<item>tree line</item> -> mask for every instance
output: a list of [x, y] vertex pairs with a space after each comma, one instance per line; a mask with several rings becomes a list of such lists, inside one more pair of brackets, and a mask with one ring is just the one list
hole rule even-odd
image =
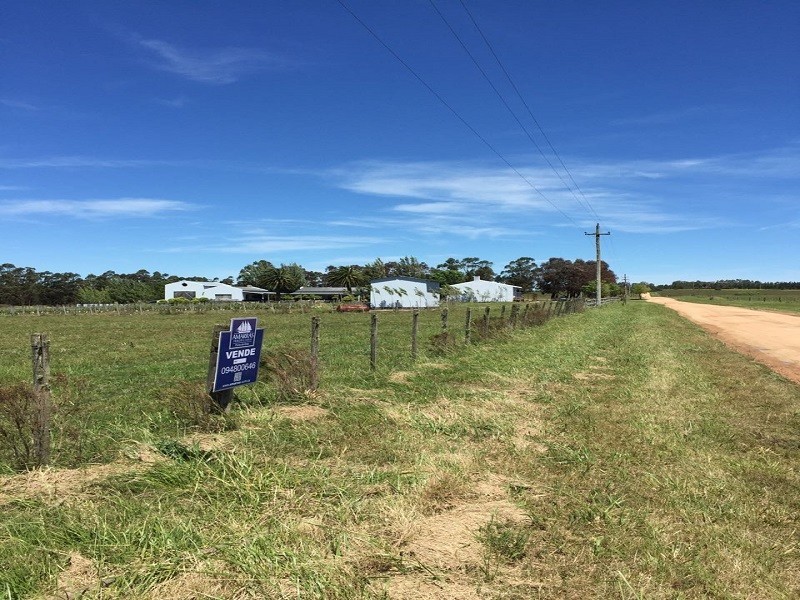
[[[554, 296], [578, 297], [582, 294], [594, 293], [596, 286], [596, 262], [579, 259], [573, 261], [561, 258], [550, 258], [539, 266], [532, 257], [521, 257], [508, 263], [499, 274], [494, 271], [492, 262], [475, 257], [457, 258], [451, 257], [433, 267], [413, 256], [385, 262], [379, 258], [365, 265], [329, 265], [325, 272], [306, 271], [296, 263], [275, 265], [265, 260], [256, 261], [246, 266], [240, 271], [237, 281], [238, 285], [252, 285], [282, 294], [291, 293], [305, 286], [316, 287], [322, 286], [343, 287], [352, 293], [368, 289], [370, 282], [379, 279], [395, 277], [408, 277], [433, 280], [445, 287], [471, 281], [477, 276], [486, 281], [496, 281], [520, 287], [523, 293], [537, 291]], [[601, 280], [604, 287], [603, 295], [617, 295], [620, 291], [615, 275], [606, 262], [601, 261]]]
[[800, 282], [796, 281], [774, 282], [764, 282], [756, 280], [738, 279], [725, 279], [727, 280], [705, 281], [688, 281], [678, 280], [666, 285], [650, 285], [654, 290], [669, 289], [707, 289], [711, 290], [730, 289], [800, 289]]
[[[444, 287], [470, 281], [477, 277], [487, 281], [496, 281], [521, 287], [523, 293], [536, 291], [553, 296], [575, 297], [595, 292], [595, 262], [552, 257], [540, 265], [531, 257], [521, 257], [509, 262], [497, 273], [492, 262], [475, 257], [449, 258], [433, 267], [411, 255], [395, 261], [377, 260], [363, 265], [329, 265], [324, 272], [307, 270], [297, 263], [275, 265], [268, 260], [257, 260], [243, 267], [236, 278], [212, 279], [221, 283], [258, 287], [281, 294], [287, 294], [304, 287], [343, 287], [353, 293], [368, 289], [371, 280], [395, 277], [410, 277], [437, 281]], [[164, 298], [164, 285], [181, 280], [208, 281], [206, 277], [173, 275], [157, 271], [151, 272], [144, 269], [129, 274], [107, 271], [99, 275], [90, 274], [84, 277], [72, 272], [56, 273], [5, 263], [0, 266], [0, 305], [59, 305], [151, 302]], [[604, 295], [615, 295], [620, 291], [615, 274], [603, 260], [601, 266]]]
[[[164, 284], [185, 279], [203, 281], [207, 278], [194, 276], [186, 277], [171, 275], [156, 271], [152, 273], [144, 269], [128, 274], [121, 274], [110, 270], [98, 275], [90, 274], [84, 277], [72, 272], [58, 273], [47, 271], [38, 271], [30, 267], [18, 267], [9, 263], [0, 264], [0, 305], [61, 305], [151, 302], [164, 297]], [[227, 279], [232, 284], [233, 278]]]

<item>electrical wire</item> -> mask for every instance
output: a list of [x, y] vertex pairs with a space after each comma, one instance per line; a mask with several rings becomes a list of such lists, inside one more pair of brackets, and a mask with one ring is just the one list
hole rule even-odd
[[578, 191], [597, 220], [601, 220], [599, 216], [577, 183], [561, 157], [553, 145], [531, 110], [513, 79], [494, 49], [494, 48], [478, 24], [471, 12], [466, 5], [464, 0], [459, 0], [463, 8], [499, 66], [522, 103], [525, 107], [530, 117], [544, 138], [553, 154], [558, 158], [560, 164], [567, 174], [570, 180]]
[[588, 204], [584, 204], [544, 152], [541, 147], [492, 81], [486, 72], [479, 63], [473, 54], [445, 16], [436, 5], [434, 0], [428, 0], [432, 7], [453, 35], [491, 88], [525, 134], [531, 143], [535, 146], [539, 153], [564, 186], [572, 195], [579, 206], [583, 209], [594, 213], [594, 210]]
[[337, 0], [344, 10], [348, 13], [382, 46], [433, 95], [466, 127], [493, 153], [530, 187], [540, 197], [553, 207], [553, 208], [577, 227], [580, 227], [575, 220], [563, 211], [540, 190], [507, 159], [483, 136], [471, 125], [429, 84], [400, 56], [342, 0]]

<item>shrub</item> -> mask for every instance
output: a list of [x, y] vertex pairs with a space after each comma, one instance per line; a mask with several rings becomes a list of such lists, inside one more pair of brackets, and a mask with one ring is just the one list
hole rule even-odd
[[[3, 441], [2, 448], [7, 454], [6, 458], [14, 470], [24, 470], [46, 464], [49, 457], [40, 450], [46, 445], [49, 450], [50, 422], [41, 423], [39, 417], [42, 401], [49, 401], [43, 396], [37, 395], [32, 386], [21, 383], [0, 388], [0, 437]], [[44, 440], [45, 435], [48, 439]]]
[[213, 402], [203, 383], [184, 381], [174, 387], [165, 391], [163, 395], [165, 404], [172, 415], [183, 427], [203, 432], [212, 433], [235, 429], [237, 424], [235, 418], [229, 413], [218, 414], [214, 409]]
[[548, 319], [548, 314], [546, 309], [543, 306], [537, 305], [531, 307], [523, 313], [523, 317], [522, 322], [523, 326], [535, 326], [544, 324]]
[[299, 348], [287, 348], [262, 353], [260, 378], [264, 379], [275, 386], [277, 401], [301, 401], [313, 396], [313, 375], [315, 366], [311, 354], [308, 350]]
[[456, 340], [454, 335], [449, 332], [441, 332], [430, 337], [430, 349], [433, 354], [438, 355], [442, 355], [446, 354], [454, 349], [456, 345]]

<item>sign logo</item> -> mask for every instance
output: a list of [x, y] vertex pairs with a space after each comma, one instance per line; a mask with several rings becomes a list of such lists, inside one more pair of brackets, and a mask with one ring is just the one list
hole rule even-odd
[[229, 349], [252, 348], [256, 342], [257, 318], [243, 318], [241, 319], [233, 319], [231, 320]]

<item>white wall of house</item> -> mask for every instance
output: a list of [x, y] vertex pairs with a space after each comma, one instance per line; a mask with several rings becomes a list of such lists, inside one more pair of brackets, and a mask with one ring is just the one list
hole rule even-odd
[[217, 282], [180, 281], [171, 283], [165, 285], [165, 299], [170, 299], [178, 297], [195, 298], [208, 298], [209, 300], [228, 301], [243, 301], [244, 297], [242, 289], [230, 285]]
[[515, 286], [492, 281], [481, 280], [477, 275], [473, 281], [457, 284], [451, 286], [461, 291], [461, 295], [459, 299], [466, 302], [511, 302], [514, 298], [514, 292]]
[[439, 306], [439, 283], [432, 281], [410, 278], [392, 278], [375, 280], [371, 282], [370, 304], [373, 308], [431, 308]]

